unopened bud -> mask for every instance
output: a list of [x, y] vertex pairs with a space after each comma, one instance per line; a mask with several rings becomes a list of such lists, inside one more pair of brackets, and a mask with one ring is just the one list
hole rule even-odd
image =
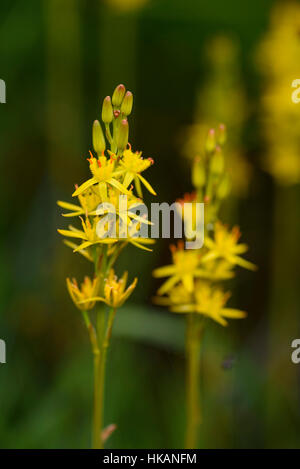
[[223, 178], [221, 180], [219, 185], [217, 189], [217, 198], [222, 199], [226, 198], [229, 194], [231, 189], [231, 183], [230, 178], [228, 174], [225, 174]]
[[205, 166], [203, 161], [200, 157], [196, 157], [194, 160], [192, 168], [192, 182], [193, 186], [197, 189], [200, 189], [204, 187], [206, 179]]
[[113, 105], [118, 107], [121, 105], [123, 98], [125, 94], [125, 87], [122, 83], [115, 88], [115, 89], [112, 96], [112, 103]]
[[216, 138], [215, 131], [214, 129], [210, 129], [208, 133], [207, 140], [206, 138], [206, 143], [205, 147], [207, 152], [211, 153], [215, 149], [216, 145]]
[[112, 122], [113, 118], [113, 110], [110, 96], [108, 96], [104, 99], [102, 107], [102, 121], [106, 124], [108, 124]]
[[127, 116], [131, 114], [133, 103], [133, 94], [129, 91], [127, 91], [121, 105], [121, 112], [125, 115]]
[[123, 119], [125, 120], [122, 120], [118, 129], [117, 140], [117, 148], [120, 150], [124, 150], [126, 147], [128, 142], [129, 128], [129, 127], [127, 119]]
[[220, 124], [218, 130], [218, 142], [222, 147], [226, 141], [227, 137], [226, 126], [224, 124]]
[[106, 147], [105, 139], [102, 130], [100, 123], [97, 119], [93, 123], [92, 137], [94, 150], [95, 150], [98, 155], [99, 153], [99, 155], [103, 153]]
[[214, 153], [211, 157], [210, 164], [210, 170], [212, 174], [212, 175], [217, 176], [221, 175], [223, 173], [224, 169], [225, 162], [224, 160], [224, 156], [220, 147], [218, 146], [217, 146]]

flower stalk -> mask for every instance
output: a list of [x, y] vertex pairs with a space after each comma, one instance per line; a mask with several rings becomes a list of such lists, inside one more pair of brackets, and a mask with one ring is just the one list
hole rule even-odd
[[[230, 229], [219, 221], [219, 211], [222, 201], [227, 197], [230, 190], [230, 182], [226, 171], [222, 146], [225, 142], [225, 128], [222, 124], [216, 132], [213, 128], [209, 132], [204, 146], [205, 150], [201, 157], [196, 157], [192, 169], [192, 179], [195, 189], [194, 193], [185, 195], [183, 199], [177, 200], [181, 215], [185, 224], [185, 241], [192, 241], [198, 238], [198, 233], [203, 227], [204, 237], [203, 247], [194, 249], [185, 249], [183, 240], [179, 242], [177, 246], [171, 246], [173, 264], [155, 269], [153, 275], [158, 278], [168, 277], [158, 290], [157, 295], [154, 299], [155, 303], [169, 307], [170, 311], [176, 313], [186, 314], [186, 427], [185, 448], [190, 449], [197, 448], [200, 419], [200, 357], [204, 318], [208, 317], [223, 326], [228, 326], [228, 318], [238, 319], [247, 316], [244, 311], [226, 306], [231, 292], [224, 292], [220, 284], [234, 276], [234, 266], [240, 266], [250, 270], [255, 270], [256, 266], [241, 256], [248, 250], [248, 245], [239, 243], [240, 233], [238, 226]], [[197, 226], [197, 203], [204, 203], [204, 214], [205, 220], [201, 219], [202, 227]], [[192, 204], [192, 209], [186, 213], [186, 203]]]
[[[126, 92], [125, 85], [119, 85], [115, 90], [112, 98], [105, 97], [102, 107], [102, 124], [96, 119], [93, 125], [92, 138], [95, 155], [91, 151], [88, 160], [92, 177], [75, 188], [73, 196], [78, 198], [79, 205], [59, 201], [57, 205], [69, 211], [62, 216], [80, 218], [82, 229], [70, 225], [68, 230], [62, 229], [58, 230], [63, 236], [77, 240], [80, 244], [65, 240], [65, 244], [94, 264], [93, 278], [86, 277], [80, 287], [75, 279], [67, 279], [67, 287], [74, 304], [81, 312], [88, 332], [93, 354], [94, 370], [94, 390], [92, 446], [96, 449], [104, 448], [105, 441], [116, 427], [113, 423], [104, 428], [105, 381], [107, 356], [116, 312], [131, 295], [137, 284], [137, 278], [127, 287], [128, 272], [124, 272], [119, 279], [115, 273], [114, 267], [122, 251], [130, 244], [143, 250], [150, 251], [149, 245], [154, 244], [152, 239], [133, 236], [138, 232], [142, 223], [150, 223], [137, 215], [134, 210], [141, 202], [141, 185], [136, 183], [141, 179], [146, 188], [153, 194], [155, 193], [150, 184], [140, 173], [149, 168], [153, 162], [151, 158], [143, 159], [140, 152], [133, 152], [128, 142], [129, 134], [128, 117], [132, 109], [133, 97], [131, 92]], [[121, 201], [124, 194], [127, 198], [126, 209], [122, 207]], [[112, 219], [108, 217], [112, 212], [116, 216]], [[99, 301], [102, 306], [96, 308]], [[138, 198], [133, 191], [138, 192]], [[109, 225], [109, 231], [105, 230]]]

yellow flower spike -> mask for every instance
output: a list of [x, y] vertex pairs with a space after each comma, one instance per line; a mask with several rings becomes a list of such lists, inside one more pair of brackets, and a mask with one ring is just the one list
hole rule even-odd
[[96, 302], [92, 298], [96, 296], [98, 292], [98, 286], [99, 282], [97, 277], [92, 280], [86, 275], [83, 282], [79, 288], [77, 281], [73, 278], [71, 281], [68, 277], [66, 280], [68, 290], [72, 300], [77, 308], [83, 311], [89, 310], [93, 308]]
[[170, 278], [162, 284], [158, 291], [159, 296], [166, 293], [177, 284], [182, 281], [183, 284], [188, 292], [192, 292], [194, 288], [194, 278], [199, 277], [203, 274], [199, 267], [200, 263], [200, 257], [199, 252], [192, 250], [184, 250], [183, 243], [178, 243], [178, 247], [171, 246], [173, 260], [173, 264], [158, 268], [153, 271], [153, 276], [157, 278], [168, 277]]
[[109, 160], [104, 155], [96, 159], [90, 151], [91, 158], [88, 159], [93, 177], [85, 182], [81, 186], [76, 189], [72, 196], [78, 196], [92, 186], [98, 184], [100, 196], [104, 203], [107, 199], [106, 194], [108, 185], [112, 186], [116, 188], [121, 192], [125, 194], [129, 195], [130, 193], [114, 176], [119, 174], [114, 172], [115, 159], [112, 153]]
[[204, 245], [209, 249], [208, 253], [203, 256], [201, 262], [204, 264], [209, 261], [217, 259], [223, 259], [233, 265], [238, 265], [250, 270], [255, 270], [258, 268], [252, 263], [245, 260], [238, 255], [244, 253], [248, 250], [248, 246], [245, 244], [237, 244], [240, 237], [240, 231], [238, 227], [233, 227], [231, 231], [228, 231], [227, 227], [218, 221], [215, 225], [214, 240], [208, 237], [205, 238]]
[[116, 276], [114, 270], [110, 269], [108, 277], [104, 281], [104, 297], [97, 297], [93, 298], [93, 301], [100, 301], [105, 303], [109, 306], [115, 308], [120, 308], [129, 297], [135, 288], [138, 280], [136, 277], [131, 284], [126, 288], [127, 280], [128, 276], [128, 272], [126, 270], [120, 279]]
[[231, 295], [229, 292], [225, 293], [221, 289], [213, 287], [207, 283], [198, 281], [196, 284], [194, 296], [194, 302], [190, 303], [184, 303], [180, 305], [171, 306], [171, 311], [178, 313], [195, 313], [204, 315], [209, 317], [223, 326], [227, 326], [228, 323], [225, 318], [241, 319], [246, 317], [246, 312], [236, 309], [228, 308], [224, 307]]
[[[137, 152], [133, 153], [130, 147], [124, 151], [122, 159], [120, 160], [120, 164], [123, 168], [124, 175], [123, 186], [127, 188], [131, 183], [134, 180], [138, 190], [137, 179], [148, 189], [148, 191], [154, 195], [157, 195], [153, 188], [149, 183], [140, 173], [144, 171], [150, 167], [154, 162], [152, 158], [144, 159], [142, 157], [142, 152]], [[142, 197], [142, 194], [137, 194], [141, 197]]]

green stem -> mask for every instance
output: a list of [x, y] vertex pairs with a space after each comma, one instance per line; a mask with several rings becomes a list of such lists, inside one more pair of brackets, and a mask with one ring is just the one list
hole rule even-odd
[[101, 363], [101, 355], [99, 349], [94, 351], [94, 401], [93, 424], [93, 449], [103, 449], [103, 444], [101, 434], [103, 423], [103, 385], [104, 387], [103, 379], [101, 379], [102, 374]]
[[194, 449], [197, 447], [198, 433], [198, 428], [201, 420], [199, 396], [200, 358], [201, 337], [203, 328], [202, 319], [193, 313], [188, 315], [187, 319], [186, 342], [187, 373], [186, 378], [187, 420], [186, 425], [185, 448], [188, 449]]

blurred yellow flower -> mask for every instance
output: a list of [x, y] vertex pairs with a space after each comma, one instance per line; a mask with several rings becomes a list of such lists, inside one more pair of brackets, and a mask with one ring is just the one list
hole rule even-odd
[[197, 284], [194, 293], [194, 302], [171, 306], [170, 310], [173, 312], [182, 313], [198, 313], [209, 317], [225, 327], [228, 323], [225, 318], [232, 318], [237, 319], [246, 317], [246, 313], [240, 310], [224, 307], [231, 293], [225, 293], [219, 288], [213, 287], [207, 283], [203, 282], [196, 282]]
[[243, 258], [238, 255], [244, 253], [248, 250], [248, 246], [245, 244], [238, 244], [238, 241], [241, 235], [240, 231], [238, 227], [233, 227], [231, 231], [228, 230], [227, 226], [219, 222], [215, 223], [214, 239], [210, 239], [207, 235], [204, 241], [204, 245], [210, 250], [202, 257], [202, 263], [203, 263], [217, 259], [225, 259], [229, 264], [238, 265], [250, 270], [256, 270], [256, 266], [252, 263], [243, 259]]
[[263, 162], [263, 166], [275, 179], [280, 185], [290, 185], [300, 183], [300, 105], [292, 101], [292, 82], [300, 77], [300, 4], [295, 2], [280, 2], [273, 8], [269, 30], [260, 46], [256, 57], [258, 66], [265, 80], [264, 92], [261, 101], [263, 137], [267, 145], [266, 152]]
[[153, 276], [157, 278], [170, 277], [167, 281], [165, 281], [159, 289], [157, 294], [162, 295], [170, 290], [173, 286], [182, 281], [187, 291], [192, 293], [194, 286], [194, 278], [200, 276], [202, 272], [199, 268], [200, 258], [199, 252], [195, 250], [184, 250], [183, 243], [178, 243], [178, 248], [171, 246], [172, 254], [173, 264], [158, 268], [153, 271]]

